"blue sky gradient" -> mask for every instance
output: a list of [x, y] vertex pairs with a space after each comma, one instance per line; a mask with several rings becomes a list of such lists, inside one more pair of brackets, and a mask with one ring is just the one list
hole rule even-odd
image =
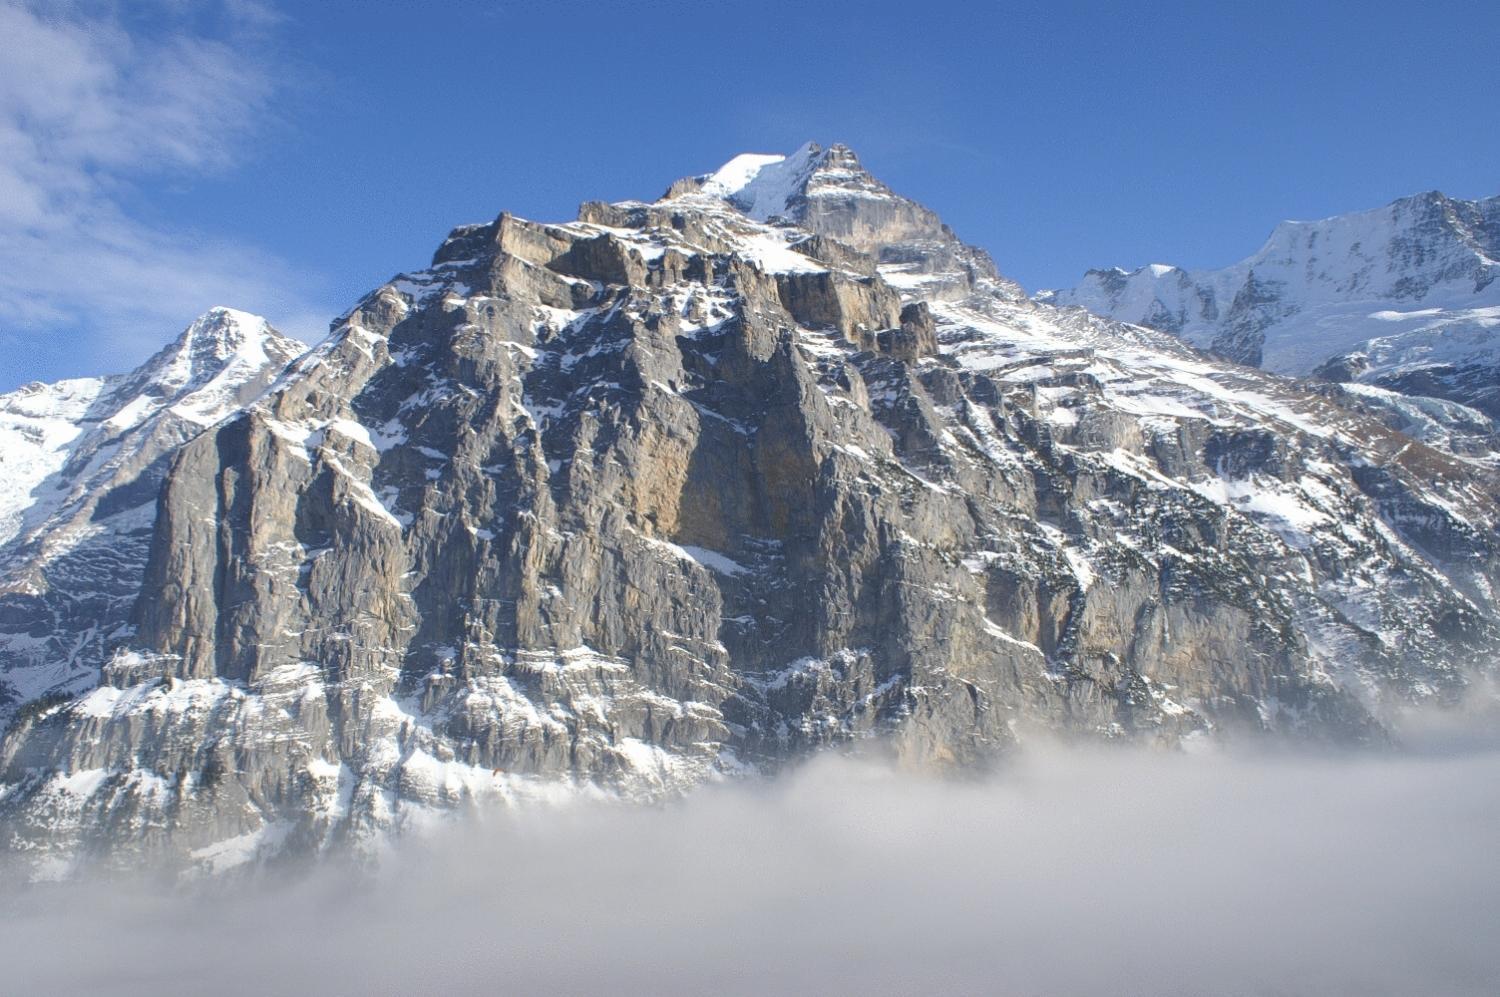
[[[1001, 270], [1031, 289], [1074, 283], [1089, 266], [1159, 262], [1218, 267], [1253, 253], [1280, 218], [1314, 218], [1378, 205], [1423, 189], [1471, 198], [1499, 193], [1500, 4], [1113, 4], [599, 2], [402, 4], [332, 0], [295, 6], [223, 0], [198, 6], [5, 3], [0, 12], [38, 33], [74, 38], [82, 48], [75, 76], [30, 92], [32, 43], [0, 31], [0, 140], [30, 142], [34, 159], [15, 171], [54, 207], [44, 220], [5, 217], [6, 177], [0, 168], [0, 266], [16, 286], [0, 290], [0, 391], [26, 381], [128, 368], [213, 303], [261, 312], [304, 339], [393, 272], [422, 266], [450, 226], [509, 211], [538, 219], [569, 219], [582, 199], [654, 198], [677, 176], [709, 171], [740, 151], [790, 151], [806, 140], [846, 142], [889, 185], [937, 210], [964, 239], [989, 249]], [[135, 155], [118, 154], [110, 133], [67, 144], [56, 137], [100, 101], [115, 101]], [[90, 91], [90, 67], [108, 61], [116, 85]], [[71, 210], [67, 232], [50, 224]]]

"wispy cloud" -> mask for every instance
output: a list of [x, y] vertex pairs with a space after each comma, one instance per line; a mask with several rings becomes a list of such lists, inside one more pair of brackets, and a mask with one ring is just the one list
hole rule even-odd
[[263, 312], [292, 325], [308, 325], [310, 281], [283, 260], [225, 234], [169, 227], [131, 210], [144, 184], [173, 183], [236, 168], [269, 116], [278, 83], [264, 56], [278, 17], [273, 9], [244, 0], [209, 7], [163, 2], [155, 5], [43, 4], [0, 1], [0, 342], [9, 348], [0, 377], [13, 383], [53, 355], [69, 357], [76, 368], [105, 369], [133, 363], [207, 306], [223, 303]]

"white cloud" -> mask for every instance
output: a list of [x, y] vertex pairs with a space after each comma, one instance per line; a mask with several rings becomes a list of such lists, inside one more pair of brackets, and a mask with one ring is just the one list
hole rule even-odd
[[149, 9], [149, 29], [113, 6], [0, 2], [0, 343], [8, 347], [13, 382], [28, 376], [24, 366], [50, 353], [69, 358], [76, 371], [120, 368], [135, 363], [208, 306], [228, 303], [297, 325], [311, 312], [309, 280], [277, 257], [222, 235], [171, 228], [139, 218], [126, 206], [142, 183], [174, 182], [234, 168], [270, 112], [274, 78], [258, 55], [275, 12], [245, 0], [232, 0], [221, 8], [184, 10], [169, 2]]
[[1489, 739], [1399, 755], [1186, 756], [1132, 749], [1064, 750], [1037, 746], [992, 780], [943, 783], [826, 757], [775, 782], [711, 788], [662, 808], [605, 807], [499, 815], [400, 849], [374, 880], [353, 879], [337, 866], [266, 882], [235, 880], [201, 898], [101, 886], [21, 895], [0, 936], [0, 965], [13, 992], [142, 994], [383, 993], [837, 994], [1386, 995], [1493, 995], [1500, 980], [1500, 868], [1494, 858], [1500, 760], [1491, 725]]

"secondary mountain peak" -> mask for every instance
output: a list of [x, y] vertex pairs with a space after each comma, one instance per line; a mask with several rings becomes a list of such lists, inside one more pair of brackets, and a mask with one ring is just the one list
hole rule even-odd
[[146, 560], [155, 501], [170, 459], [189, 438], [258, 397], [306, 346], [279, 333], [260, 316], [217, 306], [188, 325], [173, 341], [128, 374], [31, 385], [0, 397], [0, 458], [6, 472], [0, 492], [0, 727], [23, 702], [96, 685], [105, 646], [125, 626]]
[[1457, 402], [1500, 417], [1495, 375], [1500, 369], [1500, 281], [1500, 197], [1469, 201], [1430, 191], [1398, 199], [1383, 207], [1315, 220], [1281, 222], [1255, 254], [1219, 270], [1188, 270], [1159, 264], [1132, 270], [1113, 268], [1088, 271], [1077, 287], [1038, 294], [1038, 300], [1085, 307], [1096, 314], [1165, 331], [1231, 360], [1293, 375], [1340, 372], [1337, 379]]
[[281, 334], [260, 316], [223, 306], [214, 306], [186, 327], [180, 335], [131, 373], [123, 377], [111, 395], [122, 402], [110, 421], [118, 429], [126, 429], [160, 407], [171, 406], [175, 414], [205, 426], [230, 413], [268, 385], [260, 375], [281, 368], [306, 350], [306, 345]]

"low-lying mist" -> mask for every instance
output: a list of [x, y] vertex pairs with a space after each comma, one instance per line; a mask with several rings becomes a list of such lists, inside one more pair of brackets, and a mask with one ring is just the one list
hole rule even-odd
[[1031, 746], [1016, 763], [985, 782], [937, 781], [830, 756], [771, 782], [712, 787], [664, 808], [580, 807], [486, 818], [403, 847], [373, 878], [326, 869], [295, 882], [266, 882], [186, 896], [102, 886], [31, 892], [12, 898], [0, 936], [0, 987], [12, 993], [223, 994], [776, 994], [1427, 995], [1500, 993], [1500, 746], [1495, 728], [1426, 724], [1411, 751], [1373, 755], [1237, 755]]

